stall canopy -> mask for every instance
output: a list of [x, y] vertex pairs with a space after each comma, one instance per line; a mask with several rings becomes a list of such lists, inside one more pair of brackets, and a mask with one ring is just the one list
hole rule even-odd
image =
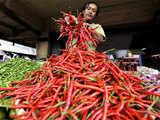
[[[36, 55], [36, 50], [37, 49], [33, 48], [19, 44], [15, 43], [14, 44], [11, 42], [10, 42], [0, 39], [0, 51], [3, 51], [11, 52], [16, 53], [30, 55]], [[3, 54], [0, 52], [1, 56]]]
[[[89, 1], [91, 0], [0, 0], [0, 38], [17, 43], [36, 48], [36, 43], [39, 38], [48, 38], [48, 33], [56, 31], [56, 27], [54, 23], [55, 23], [51, 18], [57, 19], [61, 17], [60, 11], [71, 12], [76, 16], [80, 11], [85, 2]], [[101, 24], [106, 31], [106, 33], [114, 29], [128, 29], [128, 28], [133, 29], [144, 28], [142, 27], [148, 28], [153, 25], [157, 26], [160, 22], [160, 0], [94, 0], [100, 7], [100, 13], [93, 22], [96, 23]], [[57, 39], [52, 39], [55, 40]]]

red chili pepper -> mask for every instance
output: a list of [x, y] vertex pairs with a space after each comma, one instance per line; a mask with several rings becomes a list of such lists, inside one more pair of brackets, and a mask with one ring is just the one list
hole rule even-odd
[[63, 120], [65, 118], [65, 114], [69, 108], [69, 107], [71, 103], [71, 98], [73, 90], [73, 85], [72, 81], [70, 81], [70, 85], [68, 89], [68, 95], [66, 103], [66, 105], [61, 116], [60, 120]]
[[109, 103], [108, 98], [108, 92], [107, 87], [104, 86], [105, 92], [104, 96], [105, 94], [104, 99], [105, 97], [104, 103], [104, 107], [103, 116], [102, 120], [107, 120], [107, 116], [108, 108], [108, 101]]
[[102, 92], [104, 92], [104, 90], [100, 88], [94, 86], [88, 85], [83, 85], [76, 82], [74, 82], [74, 86], [82, 88], [86, 88], [96, 90]]

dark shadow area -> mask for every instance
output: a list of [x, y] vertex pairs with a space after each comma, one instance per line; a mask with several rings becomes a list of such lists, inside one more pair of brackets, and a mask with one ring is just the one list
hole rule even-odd
[[130, 49], [143, 49], [144, 54], [142, 56], [142, 61], [143, 65], [149, 67], [160, 70], [160, 57], [152, 57], [155, 55], [160, 54], [160, 47], [159, 43], [160, 37], [160, 29], [159, 25], [155, 25], [147, 29], [141, 30], [139, 32], [138, 28], [137, 31], [133, 33], [133, 37], [131, 38], [133, 38], [131, 44]]

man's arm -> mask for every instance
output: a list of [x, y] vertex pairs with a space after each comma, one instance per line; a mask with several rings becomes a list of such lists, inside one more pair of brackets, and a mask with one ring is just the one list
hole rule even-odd
[[90, 24], [91, 28], [96, 28], [95, 31], [97, 34], [98, 35], [94, 37], [100, 41], [100, 42], [104, 42], [106, 39], [105, 40], [106, 36], [105, 33], [101, 25], [97, 24]]
[[105, 42], [106, 40], [104, 36], [105, 35], [103, 35], [99, 33], [96, 34], [98, 35], [94, 37], [100, 41], [98, 42]]

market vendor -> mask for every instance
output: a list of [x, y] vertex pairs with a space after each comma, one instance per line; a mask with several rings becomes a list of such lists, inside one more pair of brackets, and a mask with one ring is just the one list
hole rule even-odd
[[[96, 2], [88, 2], [86, 3], [85, 3], [81, 10], [81, 12], [83, 16], [83, 18], [86, 18], [87, 19], [85, 23], [85, 24], [89, 25], [90, 28], [96, 28], [95, 31], [97, 34], [98, 35], [93, 37], [96, 37], [99, 41], [100, 42], [104, 42], [106, 37], [105, 34], [105, 33], [101, 25], [99, 24], [92, 23], [93, 19], [97, 16], [98, 16], [99, 11], [99, 7]], [[90, 47], [87, 49], [91, 50], [95, 50], [96, 48], [92, 42], [88, 43], [90, 44]], [[69, 18], [66, 17], [65, 19], [68, 24], [70, 23]], [[76, 44], [76, 39], [74, 39], [72, 44], [74, 45], [75, 42]], [[75, 16], [71, 16], [74, 17], [75, 19]]]
[[101, 41], [104, 41], [105, 39], [105, 34], [103, 29], [101, 25], [99, 24], [91, 23], [93, 19], [97, 16], [98, 16], [99, 10], [99, 5], [98, 7], [97, 3], [93, 2], [88, 2], [82, 7], [82, 11], [83, 17], [88, 19], [87, 22], [90, 26], [92, 28], [96, 28], [95, 31], [96, 31], [98, 35], [98, 39]]

